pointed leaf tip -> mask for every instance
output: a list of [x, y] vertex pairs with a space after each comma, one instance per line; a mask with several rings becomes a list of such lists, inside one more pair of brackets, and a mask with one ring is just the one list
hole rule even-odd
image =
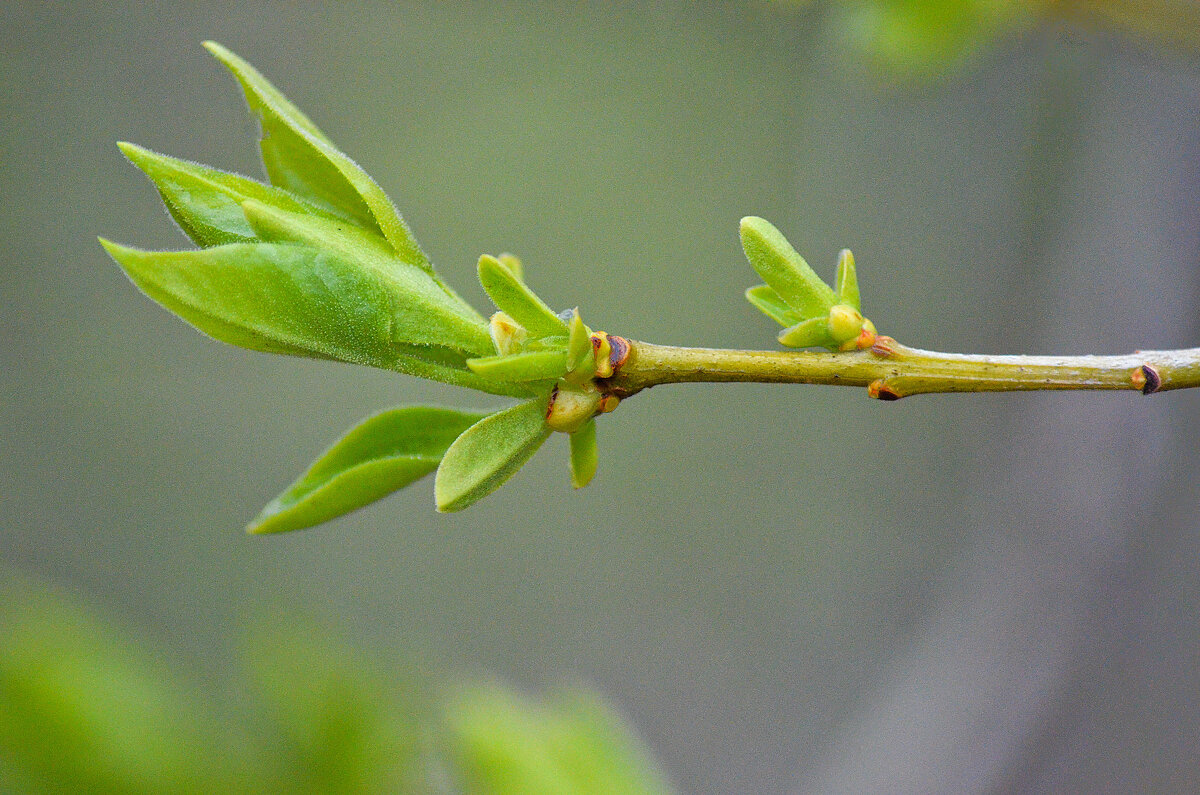
[[436, 277], [431, 264], [386, 194], [362, 168], [336, 147], [324, 133], [253, 66], [218, 43], [209, 41], [203, 45], [231, 72], [241, 85], [251, 110], [259, 119], [262, 130], [260, 144], [264, 165], [273, 184], [382, 236], [404, 260], [420, 267]]
[[246, 528], [249, 534], [263, 534], [298, 530], [319, 524], [358, 509], [387, 496], [434, 471], [449, 445], [464, 431], [487, 414], [432, 407], [406, 407], [386, 411], [368, 418], [353, 428], [327, 450], [286, 490], [268, 505]]

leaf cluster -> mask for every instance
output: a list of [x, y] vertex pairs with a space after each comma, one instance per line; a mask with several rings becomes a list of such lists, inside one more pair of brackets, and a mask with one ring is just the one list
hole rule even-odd
[[212, 338], [249, 349], [369, 365], [524, 401], [493, 413], [430, 407], [396, 408], [366, 419], [340, 439], [249, 525], [250, 532], [277, 532], [310, 526], [356, 509], [437, 470], [436, 495], [439, 511], [462, 510], [502, 485], [556, 429], [571, 434], [572, 481], [585, 486], [596, 470], [594, 415], [613, 407], [594, 383], [598, 360], [606, 366], [608, 350], [573, 310], [555, 314], [525, 285], [521, 263], [510, 255], [480, 258], [479, 281], [500, 310], [488, 321], [443, 282], [392, 203], [375, 182], [251, 65], [220, 45], [209, 41], [205, 47], [233, 73], [261, 127], [260, 149], [269, 184], [122, 143], [121, 151], [152, 180], [175, 222], [200, 249], [187, 251], [144, 251], [101, 239], [102, 245], [144, 293]]
[[[438, 407], [400, 407], [367, 418], [337, 441], [247, 526], [251, 533], [272, 533], [309, 527], [362, 507], [436, 470], [435, 497], [438, 511], [461, 511], [501, 487], [555, 431], [570, 435], [570, 475], [575, 488], [589, 484], [598, 468], [596, 417], [614, 409], [621, 398], [611, 379], [631, 350], [629, 342], [587, 327], [577, 308], [556, 313], [526, 284], [523, 264], [509, 253], [478, 259], [478, 280], [498, 310], [487, 320], [445, 284], [381, 188], [251, 65], [211, 41], [204, 46], [233, 73], [261, 127], [260, 147], [268, 183], [120, 143], [125, 155], [150, 178], [179, 227], [200, 248], [186, 251], [145, 251], [100, 239], [104, 247], [145, 294], [214, 339], [255, 350], [369, 365], [520, 400], [515, 406], [482, 412]], [[750, 302], [785, 327], [778, 337], [782, 345], [850, 351], [871, 345], [875, 327], [862, 316], [853, 256], [843, 251], [835, 290], [825, 285], [773, 225], [752, 216], [742, 221], [742, 240], [748, 259], [766, 283], [746, 291]]]

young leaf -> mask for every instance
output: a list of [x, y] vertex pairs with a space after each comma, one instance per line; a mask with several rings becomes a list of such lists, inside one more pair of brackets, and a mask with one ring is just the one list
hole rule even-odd
[[810, 347], [814, 346], [837, 347], [830, 333], [828, 316], [811, 318], [785, 329], [778, 334], [778, 341], [783, 345], [790, 347]]
[[413, 331], [421, 322], [404, 323], [398, 313], [405, 295], [375, 273], [330, 252], [300, 245], [264, 243], [230, 244], [197, 251], [151, 252], [124, 247], [102, 239], [101, 243], [145, 294], [214, 339], [255, 350], [345, 361], [389, 369], [498, 394], [525, 396], [530, 392], [521, 386], [485, 380], [466, 369], [467, 353], [441, 344], [439, 328], [428, 329], [425, 338]]
[[575, 488], [582, 488], [588, 485], [596, 473], [598, 466], [598, 452], [596, 434], [596, 424], [594, 419], [589, 419], [580, 429], [570, 434], [570, 467], [572, 483]]
[[466, 508], [499, 488], [532, 456], [548, 437], [551, 432], [545, 421], [547, 400], [541, 397], [489, 416], [470, 427], [447, 450], [436, 475], [435, 494], [438, 512], [452, 512]]
[[750, 263], [768, 285], [793, 309], [805, 318], [824, 316], [836, 301], [834, 293], [815, 273], [775, 227], [761, 218], [750, 216], [742, 219], [740, 227], [743, 248]]
[[802, 317], [787, 305], [771, 287], [766, 284], [748, 288], [745, 293], [745, 297], [757, 309], [783, 326], [791, 326], [802, 321]]
[[256, 234], [244, 216], [241, 206], [243, 201], [254, 200], [292, 212], [313, 214], [321, 211], [300, 201], [285, 191], [244, 177], [153, 152], [130, 143], [119, 142], [118, 146], [128, 159], [148, 176], [159, 192], [168, 210], [187, 236], [202, 247], [255, 240]]
[[560, 349], [556, 350], [528, 351], [514, 354], [468, 359], [467, 366], [475, 373], [486, 378], [503, 381], [522, 382], [557, 379], [566, 372], [566, 351]]
[[250, 108], [260, 120], [262, 129], [260, 145], [265, 166], [271, 183], [330, 210], [382, 235], [402, 258], [436, 276], [428, 259], [385, 193], [358, 165], [342, 152], [300, 111], [251, 65], [219, 44], [209, 41], [203, 45], [231, 71], [243, 88]]
[[580, 310], [576, 309], [572, 314], [570, 323], [571, 333], [566, 342], [566, 368], [572, 373], [572, 377], [586, 379], [595, 375], [596, 367], [596, 361], [592, 354], [592, 335], [580, 316]]
[[326, 451], [289, 488], [267, 505], [246, 530], [251, 533], [274, 533], [310, 527], [350, 512], [382, 498], [433, 471], [448, 448], [461, 433], [487, 414], [429, 407], [409, 407], [389, 410], [371, 417], [353, 428]]
[[856, 272], [854, 256], [849, 249], [844, 249], [839, 253], [836, 283], [836, 292], [839, 302], [853, 307], [861, 312], [861, 305], [859, 287]]
[[479, 259], [478, 270], [481, 284], [497, 308], [508, 314], [518, 323], [526, 328], [534, 338], [555, 335], [567, 336], [569, 330], [565, 322], [556, 314], [503, 264], [494, 257], [484, 255]]

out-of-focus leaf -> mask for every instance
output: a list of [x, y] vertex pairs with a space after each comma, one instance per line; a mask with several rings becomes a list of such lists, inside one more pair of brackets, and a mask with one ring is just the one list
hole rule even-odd
[[[205, 333], [221, 341], [256, 350], [346, 361], [389, 369], [500, 394], [529, 394], [517, 387], [480, 378], [466, 368], [465, 359], [492, 348], [485, 327], [479, 327], [480, 349], [465, 351], [442, 344], [445, 339], [464, 341], [467, 322], [455, 311], [448, 310], [441, 298], [425, 302], [421, 293], [328, 251], [301, 245], [266, 243], [230, 244], [193, 252], [147, 252], [100, 240], [106, 249], [144, 293]], [[436, 291], [436, 285], [426, 284], [427, 291]]]
[[798, 313], [785, 303], [771, 287], [765, 284], [746, 289], [745, 297], [757, 309], [783, 326], [791, 326], [803, 320]]
[[557, 379], [565, 373], [567, 356], [566, 350], [536, 350], [507, 355], [476, 358], [467, 360], [468, 367], [475, 373], [488, 379], [517, 382], [526, 382]]
[[740, 227], [742, 244], [748, 260], [763, 279], [787, 304], [804, 318], [823, 316], [836, 301], [834, 293], [812, 270], [800, 255], [773, 225], [761, 218], [750, 216], [742, 219]]
[[300, 795], [371, 795], [379, 793], [410, 793], [424, 791], [417, 787], [417, 716], [411, 690], [413, 673], [391, 667], [384, 671], [367, 655], [306, 624], [302, 618], [290, 617], [261, 627], [249, 637], [247, 661], [256, 696], [259, 749], [282, 775], [272, 791]]
[[569, 331], [566, 323], [555, 313], [501, 262], [494, 257], [484, 255], [479, 259], [478, 270], [481, 284], [497, 308], [509, 315], [528, 330], [533, 337], [567, 336]]
[[572, 483], [575, 488], [582, 488], [588, 485], [596, 473], [598, 466], [598, 451], [596, 433], [596, 424], [594, 418], [588, 420], [576, 431], [569, 436], [570, 444], [570, 467]]
[[243, 201], [254, 200], [297, 213], [315, 213], [320, 212], [284, 191], [244, 177], [153, 152], [129, 143], [121, 142], [117, 144], [128, 159], [148, 176], [158, 190], [168, 210], [184, 232], [197, 244], [205, 247], [229, 243], [253, 241], [256, 236], [240, 207]]
[[467, 429], [448, 449], [437, 472], [435, 486], [437, 509], [442, 512], [452, 512], [464, 509], [499, 488], [536, 452], [551, 432], [545, 421], [547, 398], [541, 397], [489, 416]]
[[213, 715], [171, 678], [161, 665], [113, 629], [63, 597], [25, 583], [0, 579], [0, 768], [27, 787], [22, 792], [197, 795], [217, 791], [262, 792], [244, 779], [243, 760], [208, 730], [214, 726]]
[[268, 176], [273, 184], [341, 215], [370, 230], [378, 231], [391, 245], [400, 257], [436, 276], [429, 261], [386, 194], [358, 165], [338, 149], [313, 123], [251, 65], [221, 45], [205, 41], [205, 47], [232, 72], [242, 86], [251, 109], [259, 118], [262, 128], [261, 149]]
[[466, 429], [488, 415], [481, 413], [431, 407], [409, 407], [389, 410], [371, 417], [354, 427], [318, 458], [300, 478], [269, 504], [247, 528], [250, 533], [273, 533], [310, 527], [357, 509], [384, 497], [433, 471], [452, 442]]
[[490, 795], [646, 795], [668, 793], [670, 788], [615, 715], [595, 697], [572, 693], [538, 704], [505, 689], [491, 685], [465, 693], [449, 713], [450, 742], [463, 776], [462, 786], [467, 792]]

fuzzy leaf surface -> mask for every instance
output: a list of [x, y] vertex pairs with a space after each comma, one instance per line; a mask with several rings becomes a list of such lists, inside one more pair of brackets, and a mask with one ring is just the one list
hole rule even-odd
[[461, 433], [487, 415], [483, 413], [430, 407], [407, 407], [388, 410], [367, 419], [349, 431], [318, 458], [301, 477], [270, 503], [246, 529], [252, 533], [274, 533], [306, 528], [348, 513], [389, 495], [431, 472], [437, 467], [446, 450]]
[[262, 131], [260, 146], [266, 171], [273, 184], [330, 210], [382, 235], [402, 258], [434, 275], [431, 264], [386, 194], [363, 169], [341, 151], [297, 108], [250, 64], [219, 44], [209, 41], [204, 46], [231, 71], [242, 87], [251, 110], [260, 120]]
[[397, 339], [413, 344], [436, 344], [459, 349], [477, 356], [490, 354], [494, 350], [486, 321], [471, 307], [456, 296], [450, 294], [427, 272], [403, 261], [377, 236], [339, 220], [316, 215], [292, 212], [255, 201], [247, 201], [241, 206], [246, 218], [258, 237], [267, 242], [298, 243], [330, 251], [373, 272], [397, 295], [395, 332]]
[[283, 190], [244, 177], [157, 153], [122, 141], [118, 146], [128, 159], [146, 174], [159, 192], [169, 212], [187, 236], [202, 247], [252, 241], [257, 237], [240, 208], [244, 201], [253, 200], [292, 212], [303, 213], [320, 212]]
[[500, 487], [527, 462], [552, 432], [545, 422], [547, 397], [540, 397], [489, 416], [470, 427], [447, 450], [436, 475], [435, 490], [437, 509], [442, 512], [454, 512], [468, 507]]
[[825, 315], [836, 300], [833, 291], [809, 266], [800, 254], [793, 248], [780, 231], [764, 219], [751, 216], [742, 219], [740, 229], [743, 248], [750, 263], [763, 279], [787, 304], [804, 318]]

